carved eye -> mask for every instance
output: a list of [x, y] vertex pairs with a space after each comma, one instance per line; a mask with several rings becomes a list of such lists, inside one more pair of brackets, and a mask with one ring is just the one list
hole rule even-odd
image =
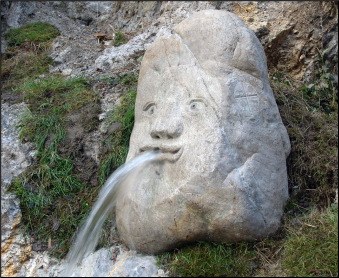
[[205, 104], [202, 100], [192, 100], [189, 104], [189, 111], [192, 112], [197, 112], [205, 108], [206, 105]]
[[156, 107], [154, 103], [149, 103], [147, 104], [146, 104], [143, 110], [146, 114], [151, 116], [152, 115], [155, 113]]

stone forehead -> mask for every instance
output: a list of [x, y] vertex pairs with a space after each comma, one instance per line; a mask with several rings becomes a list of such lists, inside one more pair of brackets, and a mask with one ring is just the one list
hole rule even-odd
[[181, 65], [196, 66], [200, 67], [205, 71], [215, 76], [221, 76], [226, 72], [235, 68], [262, 80], [267, 79], [267, 72], [266, 59], [263, 48], [254, 33], [246, 27], [244, 23], [235, 15], [226, 11], [210, 10], [205, 10], [193, 14], [188, 18], [183, 21], [174, 28], [174, 34], [170, 36], [158, 38], [145, 53], [145, 57], [147, 62], [142, 64], [140, 74], [142, 79], [143, 75], [150, 70], [154, 70], [160, 72], [166, 71], [170, 67], [177, 67]]
[[197, 91], [202, 96], [209, 100], [211, 105], [217, 110], [222, 100], [222, 90], [219, 81], [207, 71], [203, 69], [192, 53], [181, 41], [177, 36], [165, 37], [158, 40], [154, 43], [154, 47], [145, 55], [139, 76], [138, 91], [136, 106], [140, 103], [146, 102], [144, 98], [152, 97], [160, 93], [163, 98], [168, 92], [170, 95], [173, 88], [180, 88], [189, 95], [196, 95]]

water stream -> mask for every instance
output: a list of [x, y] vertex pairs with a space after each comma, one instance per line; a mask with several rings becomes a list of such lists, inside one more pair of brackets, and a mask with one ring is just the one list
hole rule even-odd
[[109, 214], [115, 206], [117, 197], [121, 192], [123, 190], [128, 190], [129, 186], [135, 182], [139, 175], [143, 167], [154, 161], [158, 158], [158, 151], [147, 151], [118, 168], [115, 172], [112, 173], [103, 186], [93, 207], [88, 217], [82, 227], [66, 258], [66, 266], [61, 275], [61, 277], [70, 277], [75, 270], [77, 265], [89, 254], [94, 251], [99, 239], [102, 227], [103, 224]]

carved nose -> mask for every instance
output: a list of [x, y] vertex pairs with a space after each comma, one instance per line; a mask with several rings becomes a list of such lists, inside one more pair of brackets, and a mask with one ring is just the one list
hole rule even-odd
[[150, 134], [153, 139], [174, 139], [178, 137], [182, 134], [183, 130], [183, 125], [179, 117], [175, 117], [165, 120], [159, 120], [155, 122], [151, 129], [151, 133]]

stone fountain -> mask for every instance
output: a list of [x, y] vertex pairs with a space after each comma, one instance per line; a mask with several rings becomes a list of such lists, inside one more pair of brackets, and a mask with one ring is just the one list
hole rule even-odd
[[189, 242], [200, 240], [223, 242], [249, 241], [262, 239], [276, 232], [280, 225], [283, 209], [288, 197], [286, 159], [290, 151], [290, 142], [269, 83], [265, 52], [255, 34], [234, 14], [218, 10], [204, 10], [194, 14], [177, 25], [171, 35], [156, 39], [146, 52], [141, 65], [135, 109], [135, 123], [131, 137], [127, 162], [147, 150], [159, 150], [161, 162], [152, 164], [144, 168], [142, 177], [127, 191], [117, 197], [116, 214], [117, 228], [122, 239], [131, 249], [148, 254], [158, 254]]
[[[286, 159], [290, 151], [290, 140], [283, 124], [269, 82], [265, 54], [261, 45], [254, 33], [234, 14], [217, 10], [204, 10], [194, 14], [177, 25], [172, 34], [157, 38], [146, 51], [141, 65], [135, 109], [135, 122], [126, 163], [110, 176], [99, 193], [99, 197], [68, 255], [62, 276], [68, 277], [90, 272], [85, 266], [94, 265], [93, 275], [109, 276], [122, 268], [123, 262], [113, 266], [104, 259], [97, 258], [106, 251], [102, 249], [92, 254], [97, 244], [102, 225], [111, 210], [115, 208], [117, 228], [121, 239], [134, 252], [155, 255], [194, 241], [234, 242], [259, 240], [269, 236], [278, 230], [288, 194]], [[94, 260], [101, 263], [89, 263]]]

